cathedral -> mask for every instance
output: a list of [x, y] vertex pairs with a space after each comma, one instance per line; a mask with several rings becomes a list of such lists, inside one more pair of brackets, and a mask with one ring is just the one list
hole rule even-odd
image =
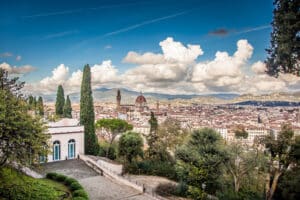
[[148, 105], [147, 107], [147, 102], [146, 98], [142, 95], [142, 93], [137, 97], [134, 104], [125, 104], [121, 105], [121, 92], [118, 88], [117, 93], [116, 99], [117, 103], [116, 110], [121, 113], [134, 112], [140, 112], [140, 113], [144, 112], [148, 112], [149, 110]]

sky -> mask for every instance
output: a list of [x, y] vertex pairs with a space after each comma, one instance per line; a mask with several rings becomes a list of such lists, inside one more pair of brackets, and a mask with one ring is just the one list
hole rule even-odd
[[293, 91], [300, 87], [300, 80], [290, 75], [280, 75], [277, 79], [264, 74], [265, 66], [263, 62], [267, 56], [265, 49], [269, 47], [270, 43], [271, 26], [273, 5], [271, 0], [187, 0], [183, 1], [171, 0], [152, 0], [144, 1], [140, 0], [58, 1], [34, 1], [30, 0], [22, 1], [1, 1], [0, 24], [0, 67], [6, 69], [13, 76], [18, 76], [27, 83], [24, 89], [35, 94], [50, 94], [56, 92], [58, 84], [62, 84], [65, 88], [66, 93], [79, 92], [83, 66], [88, 63], [91, 67], [93, 88], [105, 87], [112, 88], [126, 88], [138, 91], [177, 94], [195, 94], [224, 92], [243, 93], [261, 93], [281, 91]]

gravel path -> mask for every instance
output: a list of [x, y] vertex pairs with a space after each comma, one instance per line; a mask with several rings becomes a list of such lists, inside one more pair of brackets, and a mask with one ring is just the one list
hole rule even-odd
[[120, 184], [110, 179], [100, 175], [86, 165], [83, 161], [79, 160], [69, 160], [65, 161], [55, 162], [43, 164], [41, 169], [41, 173], [45, 174], [48, 172], [55, 172], [63, 174], [73, 178], [77, 179], [84, 188], [88, 193], [91, 200], [117, 200], [121, 199], [132, 200], [148, 200], [152, 198], [146, 194], [142, 194], [138, 191], [128, 186]]

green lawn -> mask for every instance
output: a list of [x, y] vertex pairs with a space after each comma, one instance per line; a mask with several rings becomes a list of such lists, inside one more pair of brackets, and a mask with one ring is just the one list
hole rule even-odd
[[36, 179], [27, 176], [19, 172], [14, 169], [8, 168], [2, 168], [0, 171], [0, 200], [4, 199], [27, 200], [71, 200], [71, 193], [68, 188], [64, 185], [53, 181], [48, 179]]

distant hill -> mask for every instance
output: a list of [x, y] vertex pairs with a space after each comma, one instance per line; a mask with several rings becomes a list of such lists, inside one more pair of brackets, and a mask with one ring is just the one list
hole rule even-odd
[[[284, 105], [291, 104], [288, 102], [300, 102], [300, 92], [290, 93], [276, 93], [256, 95], [252, 94], [242, 94], [242, 95], [234, 93], [220, 93], [195, 95], [188, 95], [180, 94], [174, 95], [170, 94], [149, 92], [142, 93], [146, 98], [148, 102], [153, 102], [159, 100], [169, 100], [174, 101], [181, 100], [185, 102], [192, 103], [208, 103], [212, 102], [219, 104], [230, 104], [239, 103], [238, 105], [246, 104], [249, 105], [266, 105], [271, 106], [272, 104], [279, 105]], [[94, 101], [109, 102], [115, 102], [116, 100], [117, 88], [99, 88], [94, 90], [93, 91]], [[137, 96], [140, 95], [140, 92], [135, 91], [124, 88], [120, 88], [122, 98], [121, 100], [122, 104], [133, 104]], [[80, 92], [69, 94], [72, 102], [75, 103], [79, 103], [80, 99]], [[56, 97], [54, 93], [53, 95], [43, 95], [45, 102], [55, 102]], [[272, 103], [261, 103], [263, 102], [274, 102]]]
[[247, 105], [258, 106], [269, 107], [286, 106], [294, 106], [292, 107], [300, 106], [300, 102], [296, 102], [280, 101], [243, 101], [245, 102], [241, 102], [233, 104], [234, 105]]
[[[214, 94], [192, 95], [186, 95], [180, 94], [176, 95], [160, 93], [150, 93], [146, 92], [142, 94], [145, 96], [148, 101], [161, 100], [187, 99], [191, 99], [201, 97], [214, 97], [219, 99], [228, 100], [233, 99], [239, 96], [238, 94], [230, 93], [218, 93]], [[99, 101], [112, 102], [116, 100], [117, 88], [111, 88], [113, 89], [105, 88], [99, 88], [94, 90], [93, 89], [93, 93], [94, 101]], [[129, 90], [125, 88], [120, 88], [122, 99], [121, 101], [125, 104], [132, 104], [140, 93], [132, 90]], [[77, 93], [73, 93], [69, 94], [71, 101], [75, 103], [80, 101], [80, 94], [79, 92]], [[46, 102], [54, 102], [56, 98], [55, 94], [51, 95], [45, 95], [43, 96]]]

